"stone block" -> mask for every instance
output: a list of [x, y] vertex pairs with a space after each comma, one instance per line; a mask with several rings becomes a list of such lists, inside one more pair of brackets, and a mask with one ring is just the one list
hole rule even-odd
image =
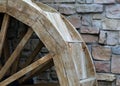
[[99, 28], [95, 27], [86, 26], [82, 26], [80, 30], [81, 34], [82, 33], [94, 34], [98, 34], [99, 32]]
[[108, 61], [94, 61], [96, 70], [98, 72], [102, 72], [107, 73], [105, 72], [110, 72], [110, 62]]
[[102, 21], [102, 29], [107, 30], [120, 30], [120, 20], [112, 19], [104, 18]]
[[93, 19], [98, 20], [104, 19], [102, 18], [105, 17], [101, 14], [93, 14]]
[[120, 45], [115, 45], [117, 46], [112, 47], [112, 52], [113, 54], [120, 55]]
[[59, 12], [63, 14], [68, 15], [76, 13], [74, 5], [69, 5], [63, 4], [59, 6]]
[[86, 3], [93, 3], [93, 0], [86, 0]]
[[120, 55], [112, 55], [111, 70], [112, 73], [118, 73], [116, 74], [120, 73]]
[[111, 48], [106, 46], [102, 46], [96, 45], [97, 46], [92, 46], [92, 55], [94, 59], [99, 60], [110, 60], [111, 58]]
[[118, 4], [116, 5], [110, 5], [106, 7], [106, 16], [109, 18], [113, 18], [120, 19], [120, 5]]
[[67, 18], [70, 22], [75, 28], [80, 28], [81, 24], [81, 21], [79, 16], [75, 15], [71, 16], [67, 17]]
[[92, 22], [92, 26], [97, 28], [100, 29], [102, 28], [102, 24], [101, 20], [93, 20]]
[[113, 0], [94, 0], [94, 3], [99, 3], [108, 4], [115, 3], [117, 1]]
[[103, 12], [103, 5], [95, 4], [80, 4], [76, 7], [78, 8], [76, 9], [78, 13], [90, 13]]
[[99, 43], [104, 44], [111, 45], [115, 45], [119, 43], [119, 32], [117, 31], [100, 31], [99, 42]]
[[81, 35], [83, 39], [86, 43], [94, 43], [98, 42], [98, 37], [94, 35], [89, 35], [81, 34]]
[[92, 19], [91, 15], [85, 15], [81, 16], [82, 25], [87, 26], [91, 26], [92, 24]]
[[85, 0], [77, 0], [78, 3], [85, 3], [87, 1]]

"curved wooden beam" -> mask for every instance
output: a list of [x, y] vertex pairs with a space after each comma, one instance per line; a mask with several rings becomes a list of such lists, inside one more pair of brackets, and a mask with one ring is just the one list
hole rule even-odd
[[40, 4], [35, 3], [33, 0], [8, 0], [6, 4], [7, 4], [6, 13], [11, 16], [14, 17], [20, 21], [24, 23], [33, 29], [33, 30], [44, 44], [51, 53], [52, 51], [56, 55], [53, 59], [56, 69], [60, 84], [60, 86], [97, 86], [95, 69], [93, 64], [92, 59], [85, 44], [85, 43], [78, 32], [75, 29], [61, 14], [54, 10], [51, 10], [51, 8], [47, 6], [40, 3]]

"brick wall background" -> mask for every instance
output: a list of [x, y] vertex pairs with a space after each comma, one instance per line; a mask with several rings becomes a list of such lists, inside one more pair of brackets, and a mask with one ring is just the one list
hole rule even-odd
[[[94, 61], [97, 73], [111, 74], [115, 74], [116, 78], [116, 85], [119, 86], [120, 86], [120, 0], [36, 0], [47, 4], [50, 6], [51, 6], [56, 9], [66, 17], [76, 28], [81, 34], [88, 46]], [[107, 86], [106, 84], [105, 86]]]

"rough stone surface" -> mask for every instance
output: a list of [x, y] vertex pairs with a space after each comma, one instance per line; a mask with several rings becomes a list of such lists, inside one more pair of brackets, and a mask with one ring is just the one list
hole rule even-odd
[[82, 26], [80, 30], [81, 34], [82, 33], [94, 34], [98, 34], [99, 32], [99, 28], [95, 27], [83, 26]]
[[115, 5], [111, 5], [106, 7], [106, 16], [109, 18], [113, 18], [120, 19], [120, 8], [119, 10], [120, 6], [119, 4]]
[[83, 15], [82, 17], [81, 15], [82, 25], [87, 26], [91, 26], [92, 24], [92, 17], [89, 15]]
[[119, 32], [115, 31], [100, 31], [99, 39], [99, 43], [104, 44], [110, 45], [114, 45], [118, 44], [119, 40]]
[[75, 28], [80, 28], [81, 24], [81, 21], [79, 16], [75, 15], [74, 16], [70, 16], [66, 18], [72, 23]]
[[112, 55], [112, 59], [111, 68], [111, 72], [114, 73], [118, 73], [116, 74], [120, 73], [120, 55]]
[[120, 20], [111, 19], [105, 18], [102, 20], [102, 29], [107, 30], [120, 30]]
[[99, 60], [110, 60], [111, 56], [111, 48], [110, 47], [96, 46], [92, 46], [92, 55], [94, 59]]
[[75, 9], [74, 5], [67, 5], [63, 4], [59, 6], [59, 12], [66, 15], [74, 14], [76, 12]]
[[120, 55], [120, 45], [115, 45], [117, 46], [112, 47], [112, 52], [113, 54]]
[[77, 6], [77, 12], [80, 13], [92, 13], [99, 12], [103, 12], [103, 5], [93, 4], [81, 4]]
[[115, 3], [115, 0], [94, 0], [94, 3], [101, 3], [108, 4]]
[[87, 43], [94, 43], [98, 42], [98, 37], [93, 35], [87, 35], [81, 34], [83, 38], [83, 40]]
[[86, 0], [86, 3], [93, 3], [93, 0]]
[[93, 19], [99, 20], [103, 19], [103, 15], [101, 14], [93, 14]]
[[87, 1], [85, 0], [77, 0], [78, 3], [85, 3]]
[[105, 72], [110, 72], [110, 62], [108, 61], [95, 61], [94, 64], [95, 62], [95, 67], [97, 72], [102, 72], [107, 73]]

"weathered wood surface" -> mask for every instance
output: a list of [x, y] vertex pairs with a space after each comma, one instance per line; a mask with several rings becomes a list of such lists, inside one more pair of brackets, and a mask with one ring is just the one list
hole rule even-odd
[[53, 58], [51, 57], [55, 57], [53, 55], [55, 54], [50, 53], [52, 54], [49, 54], [41, 58], [35, 62], [25, 68], [14, 74], [5, 80], [1, 82], [0, 81], [0, 86], [5, 86], [16, 80], [24, 75], [29, 72], [33, 70], [39, 66], [41, 65], [41, 66], [46, 62], [47, 62]]
[[[53, 58], [54, 63], [58, 77], [60, 85], [61, 86], [97, 86], [95, 69], [93, 64], [92, 59], [85, 44], [80, 35], [75, 29], [61, 14], [49, 7], [40, 3], [39, 4], [35, 2], [33, 1], [35, 0], [8, 0], [6, 4], [7, 8], [6, 9], [6, 13], [11, 16], [26, 24], [27, 25], [32, 28], [33, 32], [34, 31], [50, 52], [54, 53], [55, 55]], [[21, 45], [20, 43], [19, 45], [10, 57], [6, 63], [3, 67], [0, 72], [0, 78], [2, 78], [11, 65], [15, 60], [24, 46], [26, 42], [27, 42], [30, 35], [29, 33], [27, 39], [23, 40], [24, 42], [21, 41]], [[12, 76], [1, 82], [0, 85], [6, 86], [6, 85], [15, 80], [19, 78], [23, 75], [30, 71], [28, 67], [28, 70], [24, 69], [20, 71]], [[35, 67], [31, 68], [34, 69]], [[19, 74], [22, 73], [24, 74]]]
[[30, 27], [28, 30], [28, 31], [23, 38], [16, 48], [7, 61], [0, 71], [0, 79], [2, 79], [5, 74], [11, 66], [16, 59], [19, 55], [22, 50], [29, 39], [33, 33], [33, 31]]
[[3, 46], [6, 36], [7, 29], [8, 27], [9, 19], [9, 15], [5, 14], [3, 20], [0, 33], [0, 58], [2, 53], [3, 48], [4, 44]]

